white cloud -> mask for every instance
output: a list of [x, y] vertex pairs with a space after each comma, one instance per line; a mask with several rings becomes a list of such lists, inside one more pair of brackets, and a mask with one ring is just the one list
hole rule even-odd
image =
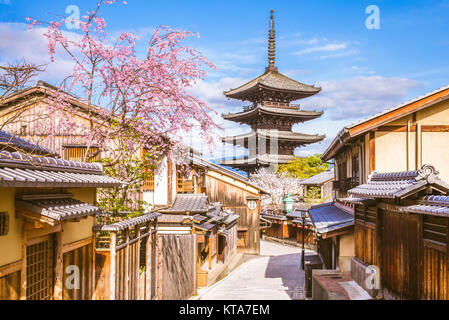
[[330, 52], [342, 50], [347, 48], [349, 44], [343, 43], [332, 43], [330, 44], [324, 44], [326, 45], [312, 47], [301, 50], [295, 52], [294, 55], [300, 55], [313, 53], [318, 52]]
[[[36, 64], [47, 64], [45, 72], [39, 75], [39, 79], [45, 80], [50, 82], [56, 84], [65, 77], [72, 73], [74, 62], [65, 54], [61, 51], [57, 50], [54, 63], [50, 63], [50, 56], [48, 55], [47, 40], [43, 35], [46, 29], [44, 28], [34, 28], [29, 30], [26, 24], [22, 23], [0, 23], [0, 56], [0, 63], [4, 63], [9, 62], [13, 63], [24, 58], [28, 62]], [[69, 37], [78, 37], [79, 35], [69, 32], [64, 33]]]
[[353, 78], [334, 81], [326, 81], [317, 84], [323, 88], [320, 93], [308, 99], [304, 100], [303, 105], [307, 107], [323, 108], [330, 119], [355, 119], [367, 116], [378, 112], [393, 106], [403, 101], [410, 90], [418, 88], [421, 85], [416, 81], [408, 79], [395, 77], [388, 78], [380, 76], [361, 76]]

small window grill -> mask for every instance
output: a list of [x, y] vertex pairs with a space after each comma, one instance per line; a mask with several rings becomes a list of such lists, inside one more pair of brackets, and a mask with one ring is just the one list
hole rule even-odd
[[0, 236], [5, 236], [8, 234], [9, 226], [9, 216], [7, 212], [0, 212]]

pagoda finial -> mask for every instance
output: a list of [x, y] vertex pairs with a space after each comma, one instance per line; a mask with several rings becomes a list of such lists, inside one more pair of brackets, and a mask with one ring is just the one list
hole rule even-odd
[[268, 58], [269, 65], [266, 71], [270, 70], [277, 71], [277, 69], [275, 66], [275, 39], [274, 18], [274, 10], [271, 10], [270, 25], [269, 33], [268, 48]]

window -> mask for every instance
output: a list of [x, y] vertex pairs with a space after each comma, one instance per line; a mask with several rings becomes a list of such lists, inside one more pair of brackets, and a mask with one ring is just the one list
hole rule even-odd
[[177, 193], [180, 194], [194, 193], [194, 183], [192, 174], [191, 173], [190, 177], [186, 177], [184, 173], [181, 171], [181, 167], [177, 166], [176, 174], [177, 178]]
[[[81, 146], [64, 146], [64, 153], [63, 151], [64, 160], [77, 161], [75, 162], [98, 161], [100, 160], [100, 155], [99, 148], [97, 147], [91, 147], [83, 146], [79, 145]], [[86, 157], [86, 155], [87, 151], [88, 153]]]
[[7, 212], [0, 212], [0, 236], [6, 236], [8, 232], [9, 228], [9, 216]]
[[356, 182], [357, 184], [359, 181], [359, 159], [358, 154], [354, 154], [352, 158], [352, 177]]

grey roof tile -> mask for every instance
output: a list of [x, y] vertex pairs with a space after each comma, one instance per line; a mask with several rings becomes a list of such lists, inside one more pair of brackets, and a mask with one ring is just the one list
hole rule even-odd
[[304, 180], [299, 183], [302, 185], [320, 185], [326, 182], [334, 179], [334, 170], [332, 169], [330, 169]]
[[43, 156], [44, 155], [50, 156], [57, 155], [53, 151], [33, 143], [7, 132], [0, 130], [0, 150], [12, 151], [16, 151], [20, 150], [29, 153]]
[[353, 224], [354, 218], [352, 214], [339, 206], [334, 202], [330, 202], [320, 205], [314, 206], [309, 209], [309, 213], [312, 221], [318, 233], [322, 234], [349, 226]]
[[438, 178], [438, 173], [433, 166], [428, 165], [424, 165], [420, 170], [400, 172], [382, 173], [373, 172], [370, 176], [367, 183], [358, 186], [348, 191], [348, 194], [355, 197], [376, 199], [377, 198], [403, 198], [426, 187], [426, 186], [433, 185], [446, 192], [449, 191], [449, 186]]
[[[57, 221], [64, 221], [97, 214], [103, 212], [100, 208], [90, 204], [74, 199], [65, 197], [58, 199], [42, 199], [24, 200], [16, 199], [15, 206], [18, 209], [26, 210]], [[41, 196], [45, 198], [45, 195]]]

